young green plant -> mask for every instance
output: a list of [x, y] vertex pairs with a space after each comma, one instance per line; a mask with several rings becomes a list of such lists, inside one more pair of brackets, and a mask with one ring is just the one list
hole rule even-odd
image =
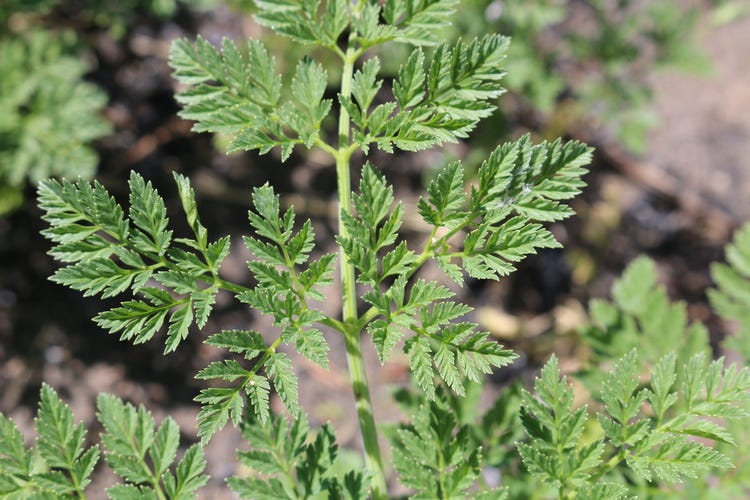
[[[217, 48], [205, 40], [175, 42], [170, 61], [185, 88], [177, 96], [196, 131], [220, 132], [230, 137], [230, 150], [259, 150], [262, 154], [278, 146], [285, 161], [295, 146], [322, 149], [335, 159], [339, 198], [339, 257], [343, 311], [340, 317], [329, 317], [310, 304], [323, 296], [319, 288], [332, 283], [336, 256], [327, 254], [310, 261], [315, 242], [311, 222], [296, 226], [293, 207], [282, 212], [278, 197], [268, 185], [253, 189], [250, 223], [254, 233], [244, 241], [255, 258], [248, 264], [256, 280], [251, 287], [227, 282], [218, 272], [229, 250], [228, 236], [211, 243], [198, 217], [194, 195], [186, 177], [174, 175], [193, 237], [173, 238], [162, 199], [148, 181], [132, 173], [129, 216], [97, 183], [47, 181], [40, 186], [40, 203], [51, 226], [44, 234], [57, 244], [50, 253], [66, 265], [52, 279], [90, 295], [109, 297], [131, 291], [138, 297], [95, 317], [98, 324], [123, 338], [145, 343], [168, 323], [165, 353], [176, 349], [193, 324], [204, 327], [218, 291], [223, 288], [258, 311], [272, 316], [279, 332], [270, 345], [254, 330], [216, 333], [205, 342], [239, 354], [242, 359], [214, 362], [197, 375], [203, 379], [222, 379], [234, 385], [207, 388], [195, 399], [202, 404], [198, 425], [203, 443], [229, 420], [240, 423], [247, 397], [252, 412], [261, 423], [270, 419], [268, 396], [272, 385], [291, 414], [298, 415], [297, 381], [289, 357], [276, 348], [289, 343], [310, 360], [327, 368], [327, 345], [319, 327], [327, 327], [343, 335], [374, 498], [386, 495], [386, 479], [361, 351], [362, 333], [369, 333], [383, 363], [401, 340], [418, 384], [432, 398], [437, 377], [461, 394], [464, 376], [477, 381], [494, 367], [506, 365], [515, 357], [468, 321], [457, 321], [471, 310], [450, 300], [453, 294], [442, 284], [418, 279], [419, 269], [434, 259], [450, 278], [460, 283], [464, 272], [476, 278], [498, 278], [514, 270], [513, 264], [538, 248], [558, 246], [553, 237], [539, 222], [561, 220], [573, 212], [560, 202], [577, 194], [591, 151], [581, 143], [532, 143], [528, 136], [496, 149], [480, 170], [477, 184], [466, 193], [461, 163], [451, 163], [437, 176], [416, 208], [432, 231], [419, 251], [397, 239], [405, 207], [394, 201], [393, 190], [369, 161], [362, 167], [359, 193], [352, 195], [350, 176], [352, 155], [372, 149], [416, 151], [463, 139], [496, 108], [508, 39], [494, 34], [449, 46], [439, 43], [439, 29], [447, 24], [457, 2], [430, 1], [338, 2], [258, 2], [257, 20], [297, 42], [328, 49], [340, 58], [341, 83], [336, 99], [339, 127], [334, 141], [329, 142], [321, 126], [334, 109], [334, 100], [325, 98], [328, 87], [327, 69], [310, 57], [300, 60], [286, 85], [265, 45], [253, 40], [239, 47], [227, 39]], [[409, 44], [415, 48], [392, 82], [379, 80], [376, 47], [385, 43]], [[373, 105], [383, 85], [389, 86], [394, 99]], [[359, 314], [360, 300], [370, 307]]]
[[[387, 498], [387, 477], [361, 346], [371, 340], [382, 363], [399, 347], [408, 359], [415, 387], [400, 396], [414, 418], [389, 432], [395, 473], [417, 498], [503, 497], [622, 498], [657, 484], [691, 478], [732, 464], [728, 456], [693, 438], [735, 444], [733, 436], [715, 419], [745, 416], [750, 384], [750, 371], [708, 360], [705, 328], [687, 325], [683, 306], [671, 304], [655, 283], [650, 261], [638, 260], [614, 288], [615, 303], [592, 302], [592, 326], [582, 334], [594, 352], [594, 360], [615, 365], [583, 380], [591, 388], [599, 418], [589, 421], [588, 407], [575, 408], [572, 389], [561, 376], [557, 357], [548, 362], [531, 392], [513, 388], [503, 393], [478, 423], [474, 410], [485, 375], [516, 358], [468, 319], [471, 308], [455, 301], [448, 280], [462, 284], [466, 275], [476, 279], [501, 279], [531, 252], [559, 245], [542, 223], [560, 221], [573, 213], [564, 203], [580, 191], [591, 148], [576, 142], [533, 143], [529, 135], [495, 148], [469, 182], [459, 161], [445, 165], [413, 208], [396, 200], [393, 189], [372, 162], [375, 148], [387, 153], [421, 150], [464, 139], [496, 108], [508, 39], [495, 34], [451, 44], [441, 43], [439, 33], [454, 13], [458, 2], [444, 0], [326, 1], [256, 1], [258, 22], [318, 53], [328, 50], [339, 62], [340, 85], [330, 88], [327, 68], [306, 55], [289, 75], [277, 74], [275, 60], [262, 42], [212, 44], [204, 39], [174, 42], [170, 61], [184, 87], [177, 96], [196, 131], [225, 134], [230, 150], [268, 152], [278, 147], [283, 161], [297, 148], [320, 148], [335, 162], [339, 196], [337, 254], [317, 250], [311, 221], [298, 222], [294, 207], [286, 207], [270, 185], [253, 188], [247, 245], [252, 283], [233, 283], [220, 272], [231, 247], [228, 235], [210, 242], [189, 179], [173, 174], [190, 234], [178, 238], [171, 229], [165, 202], [151, 183], [133, 171], [127, 211], [98, 182], [49, 180], [39, 186], [39, 202], [49, 226], [43, 234], [55, 244], [49, 253], [64, 265], [51, 278], [88, 296], [124, 297], [120, 304], [94, 317], [102, 328], [134, 343], [148, 342], [164, 330], [165, 355], [177, 349], [192, 329], [205, 327], [221, 289], [273, 320], [274, 331], [228, 330], [212, 333], [204, 343], [227, 350], [226, 360], [212, 362], [196, 375], [210, 384], [197, 395], [199, 443], [190, 447], [175, 467], [180, 433], [170, 417], [157, 427], [151, 414], [108, 395], [98, 397], [98, 418], [105, 430], [101, 439], [106, 461], [123, 482], [106, 490], [110, 498], [190, 499], [206, 480], [202, 447], [226, 424], [240, 425], [250, 449], [238, 453], [245, 470], [227, 482], [242, 498]], [[11, 498], [83, 498], [99, 454], [99, 444], [86, 448], [85, 430], [51, 388], [43, 385], [37, 421], [37, 446], [27, 449], [17, 428], [7, 417], [0, 418], [0, 495]], [[365, 468], [350, 468], [341, 461], [331, 426], [312, 432], [298, 397], [298, 382], [292, 361], [282, 343], [327, 369], [329, 348], [323, 331], [344, 339], [364, 451]], [[745, 288], [747, 247], [743, 232], [730, 250], [732, 268], [716, 267], [720, 289], [711, 295], [717, 306], [737, 317]], [[385, 44], [405, 44], [412, 50], [393, 79], [379, 78], [379, 48]], [[422, 241], [405, 241], [399, 233], [406, 210], [416, 210], [428, 229]], [[330, 315], [316, 306], [329, 295], [339, 266], [342, 313]], [[441, 282], [426, 278], [421, 270], [432, 262], [446, 274]], [[271, 412], [270, 390], [276, 391], [290, 418]], [[505, 480], [503, 489], [489, 483], [482, 472], [495, 468]], [[668, 344], [640, 350], [642, 336], [657, 336]], [[335, 115], [339, 125], [331, 138], [324, 125]], [[642, 383], [643, 362], [653, 367], [653, 375]], [[678, 354], [673, 354], [685, 336], [691, 340]], [[354, 192], [351, 177], [360, 177]]]

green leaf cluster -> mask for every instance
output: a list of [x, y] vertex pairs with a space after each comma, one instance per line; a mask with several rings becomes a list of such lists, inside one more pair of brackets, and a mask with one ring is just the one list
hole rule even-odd
[[450, 25], [450, 19], [455, 11], [457, 0], [386, 0], [382, 2], [363, 1], [354, 5], [344, 0], [313, 1], [309, 0], [256, 1], [256, 19], [259, 23], [272, 29], [277, 33], [302, 44], [323, 46], [337, 51], [340, 39], [349, 27], [349, 45], [365, 49], [390, 41], [395, 41], [420, 46], [430, 46], [439, 44], [441, 29]]
[[732, 320], [739, 324], [739, 331], [725, 342], [726, 346], [741, 354], [745, 360], [750, 360], [750, 225], [745, 225], [735, 233], [732, 243], [725, 248], [727, 263], [714, 263], [711, 268], [711, 274], [716, 284], [717, 288], [709, 290], [708, 295], [713, 308], [725, 319]]
[[[496, 99], [503, 91], [500, 81], [505, 73], [501, 65], [509, 43], [506, 37], [490, 35], [472, 41], [438, 45], [437, 29], [445, 26], [455, 7], [456, 1], [417, 0], [358, 3], [354, 6], [342, 0], [323, 2], [290, 0], [282, 2], [257, 2], [256, 20], [299, 43], [318, 45], [329, 49], [344, 60], [355, 60], [369, 48], [391, 41], [420, 46], [437, 45], [428, 66], [422, 48], [415, 50], [392, 83], [394, 100], [372, 106], [384, 82], [377, 77], [381, 65], [377, 56], [371, 57], [354, 73], [350, 92], [339, 92], [338, 101], [351, 119], [354, 135], [350, 147], [368, 151], [372, 144], [391, 153], [395, 147], [412, 152], [467, 137], [480, 120], [494, 112]], [[240, 49], [232, 41], [224, 40], [220, 50], [201, 37], [195, 43], [180, 40], [174, 44], [170, 59], [176, 77], [190, 87], [178, 93], [177, 98], [184, 107], [181, 116], [196, 121], [194, 131], [225, 133], [229, 138], [228, 150], [258, 150], [262, 155], [278, 145], [283, 160], [287, 159], [296, 144], [332, 150], [325, 141], [321, 129], [332, 108], [332, 100], [324, 98], [328, 84], [328, 73], [320, 64], [307, 57], [301, 59], [287, 87], [276, 72], [275, 60], [260, 41], [252, 41]], [[339, 38], [349, 30], [349, 49], [345, 53], [339, 46]]]
[[436, 400], [423, 402], [417, 407], [409, 425], [404, 425], [396, 429], [391, 440], [393, 447], [393, 465], [398, 473], [401, 483], [414, 491], [412, 498], [430, 498], [439, 499], [464, 498], [469, 496], [487, 499], [507, 499], [507, 490], [498, 488], [486, 489], [477, 494], [476, 489], [485, 462], [484, 451], [472, 431], [475, 427], [459, 421], [456, 411], [447, 403], [444, 392], [440, 391]]
[[394, 246], [402, 220], [404, 207], [400, 204], [394, 205], [393, 189], [371, 165], [364, 166], [359, 192], [351, 199], [357, 215], [344, 215], [343, 220], [348, 236], [340, 236], [339, 242], [344, 253], [355, 268], [359, 271], [358, 280], [372, 289], [362, 296], [371, 306], [366, 327], [377, 349], [381, 362], [386, 362], [395, 346], [402, 340], [404, 330], [410, 330], [414, 335], [406, 340], [403, 347], [419, 384], [430, 397], [434, 396], [434, 378], [436, 374], [455, 391], [463, 393], [463, 377], [477, 381], [494, 366], [506, 366], [513, 358], [512, 352], [502, 349], [497, 343], [487, 339], [487, 333], [477, 331], [474, 322], [454, 322], [472, 310], [468, 306], [448, 301], [453, 295], [448, 288], [437, 283], [420, 280], [409, 282], [408, 277], [415, 273], [430, 255], [427, 249], [419, 257], [408, 249], [405, 241]]
[[349, 24], [349, 14], [350, 3], [344, 0], [329, 0], [324, 2], [308, 0], [302, 0], [266, 1], [262, 0], [254, 2], [258, 10], [255, 17], [259, 23], [272, 29], [276, 32], [302, 44], [320, 45], [327, 47], [337, 47], [337, 41]]
[[[109, 488], [106, 495], [113, 500], [152, 499], [188, 500], [195, 498], [195, 491], [205, 484], [208, 478], [203, 472], [206, 465], [202, 449], [194, 445], [186, 450], [181, 460], [173, 467], [177, 454], [179, 442], [179, 428], [169, 416], [156, 428], [152, 414], [142, 407], [137, 409], [113, 396], [102, 393], [97, 400], [99, 421], [105, 430], [101, 437], [106, 462], [123, 482]], [[14, 423], [0, 414], [0, 497], [11, 499], [52, 499], [85, 498], [86, 487], [91, 483], [91, 475], [100, 457], [99, 445], [86, 447], [87, 436], [83, 423], [74, 424], [71, 410], [50, 386], [45, 384], [41, 387], [39, 408], [35, 422], [38, 435], [34, 448], [26, 448], [23, 437]]]
[[114, 499], [160, 498], [179, 499], [195, 499], [195, 491], [207, 483], [208, 477], [203, 473], [206, 463], [202, 448], [197, 445], [189, 446], [173, 471], [169, 469], [175, 460], [179, 443], [179, 428], [171, 417], [167, 417], [157, 429], [152, 414], [142, 407], [137, 408], [110, 395], [102, 394], [97, 398], [98, 418], [105, 430], [101, 437], [107, 463], [114, 472], [125, 481], [121, 484], [115, 485], [107, 490], [109, 496]]
[[490, 116], [496, 107], [494, 102], [503, 91], [500, 81], [505, 74], [502, 65], [509, 42], [508, 38], [493, 34], [467, 43], [460, 40], [455, 44], [443, 43], [435, 49], [429, 65], [425, 68], [425, 56], [421, 49], [414, 50], [405, 64], [401, 66], [392, 86], [395, 101], [384, 102], [371, 109], [373, 100], [384, 81], [376, 79], [381, 64], [376, 56], [368, 59], [354, 75], [352, 97], [340, 97], [340, 101], [351, 117], [354, 125], [354, 140], [366, 153], [372, 143], [385, 151], [392, 152], [394, 146], [402, 150], [416, 151], [467, 137], [481, 119]]
[[[481, 448], [483, 468], [485, 472], [517, 469], [518, 457], [515, 443], [524, 437], [524, 432], [520, 419], [521, 397], [521, 384], [516, 382], [506, 387], [495, 397], [493, 402], [487, 408], [487, 396], [482, 383], [468, 382], [466, 386], [465, 394], [459, 395], [452, 391], [443, 384], [436, 389], [436, 401], [441, 411], [447, 411], [457, 423], [456, 427], [467, 426], [469, 434], [464, 444], [467, 450]], [[432, 403], [422, 394], [403, 388], [396, 391], [394, 398], [405, 414], [412, 415], [424, 410]], [[508, 478], [503, 484], [516, 488]], [[389, 437], [392, 441], [395, 437], [389, 432]]]
[[[35, 27], [24, 34], [7, 33], [0, 26], [0, 71], [4, 75], [0, 84], [0, 216], [17, 207], [23, 200], [23, 188], [27, 182], [35, 183], [52, 176], [61, 176], [91, 178], [95, 172], [99, 157], [90, 146], [91, 142], [109, 132], [111, 127], [99, 114], [106, 103], [106, 94], [93, 85], [82, 80], [89, 67], [78, 55], [71, 38]], [[5, 22], [0, 11], [0, 24]]]
[[[573, 212], [560, 202], [575, 196], [582, 186], [580, 178], [590, 157], [590, 149], [578, 143], [532, 144], [527, 136], [518, 141], [498, 148], [479, 171], [479, 183], [467, 193], [464, 186], [464, 172], [460, 163], [450, 164], [435, 178], [418, 204], [419, 213], [434, 230], [420, 255], [408, 248], [405, 242], [395, 243], [403, 217], [403, 205], [394, 203], [393, 190], [371, 165], [364, 165], [359, 192], [351, 198], [355, 215], [341, 215], [347, 234], [338, 239], [342, 249], [359, 274], [357, 280], [371, 288], [362, 298], [373, 306], [367, 326], [382, 362], [388, 359], [392, 350], [402, 340], [404, 329], [415, 333], [404, 342], [404, 349], [419, 385], [433, 397], [435, 373], [458, 393], [463, 393], [464, 377], [477, 382], [495, 366], [504, 366], [514, 357], [486, 338], [488, 334], [477, 331], [474, 323], [456, 321], [471, 311], [470, 307], [449, 301], [453, 294], [443, 284], [409, 279], [427, 259], [435, 259], [450, 278], [461, 283], [464, 269], [471, 277], [498, 279], [514, 270], [513, 264], [539, 248], [558, 245], [550, 232], [538, 223], [563, 219]], [[463, 235], [463, 245], [457, 249], [454, 244], [458, 234]]]
[[[574, 491], [592, 483], [607, 484], [607, 493], [596, 498], [624, 498], [628, 492], [624, 483], [631, 481], [638, 483], [659, 482], [670, 484], [705, 475], [713, 469], [727, 469], [733, 465], [726, 455], [708, 445], [706, 441], [736, 444], [731, 434], [715, 418], [736, 418], [748, 416], [745, 406], [750, 395], [750, 369], [731, 365], [725, 369], [723, 358], [710, 362], [703, 353], [696, 354], [681, 366], [676, 366], [674, 354], [667, 355], [657, 362], [646, 385], [641, 382], [642, 367], [635, 349], [618, 361], [602, 382], [600, 396], [605, 406], [597, 414], [601, 437], [592, 440], [584, 435], [589, 414], [586, 407], [572, 408], [573, 392], [565, 378], [561, 379], [556, 358], [550, 359], [535, 384], [534, 393], [525, 392], [521, 419], [531, 440], [518, 444], [519, 452], [530, 473], [558, 491]], [[672, 412], [677, 404], [684, 410]]]
[[254, 189], [253, 200], [255, 211], [249, 211], [250, 224], [258, 237], [245, 237], [244, 242], [254, 258], [247, 264], [258, 284], [253, 289], [243, 293], [237, 298], [255, 309], [274, 318], [274, 325], [282, 329], [281, 341], [294, 345], [297, 350], [311, 361], [323, 367], [328, 368], [328, 347], [322, 333], [312, 324], [323, 322], [328, 318], [311, 306], [310, 301], [325, 301], [324, 288], [332, 284], [336, 254], [326, 254], [314, 260], [310, 260], [310, 255], [315, 245], [315, 237], [310, 220], [306, 221], [299, 230], [295, 231], [295, 213], [291, 207], [282, 214], [278, 197], [269, 186]]
[[[545, 365], [532, 391], [524, 391], [521, 418], [529, 439], [516, 445], [528, 472], [564, 497], [573, 492], [596, 485], [588, 494], [593, 498], [629, 498], [633, 491], [694, 480], [702, 482], [708, 474], [732, 468], [742, 424], [750, 414], [750, 368], [726, 364], [724, 358], [711, 361], [705, 326], [696, 323], [688, 324], [684, 304], [670, 302], [663, 288], [656, 284], [656, 263], [642, 256], [631, 264], [613, 286], [613, 303], [595, 299], [590, 306], [593, 324], [584, 330], [584, 337], [594, 349], [594, 365], [574, 376], [586, 384], [595, 402], [596, 422], [590, 418], [593, 412], [586, 405], [575, 407], [573, 389], [561, 374], [555, 356]], [[603, 371], [614, 360], [614, 367]], [[743, 238], [741, 232], [733, 245]]]
[[530, 439], [529, 443], [518, 443], [518, 451], [531, 475], [542, 479], [553, 488], [559, 489], [568, 487], [577, 488], [583, 487], [591, 476], [592, 469], [599, 464], [604, 447], [601, 440], [582, 446], [578, 442], [583, 433], [588, 415], [586, 406], [573, 410], [574, 395], [566, 380], [560, 378], [557, 358], [553, 356], [542, 370], [534, 385], [534, 394], [524, 391], [521, 418]]
[[74, 424], [72, 412], [59, 398], [52, 388], [45, 384], [41, 388], [39, 408], [35, 422], [38, 432], [35, 449], [26, 449], [23, 436], [13, 422], [0, 414], [0, 495], [6, 498], [74, 498], [82, 493], [91, 480], [90, 476], [99, 458], [99, 449], [95, 447], [86, 448], [85, 443], [86, 433], [83, 423]]
[[[743, 479], [748, 476], [740, 448], [746, 437], [746, 424], [750, 409], [750, 369], [726, 364], [724, 359], [710, 360], [703, 326], [687, 323], [682, 303], [670, 303], [663, 289], [656, 284], [656, 267], [652, 260], [639, 257], [613, 286], [614, 303], [605, 303], [608, 314], [601, 315], [602, 306], [592, 301], [592, 317], [599, 335], [625, 335], [622, 345], [614, 341], [594, 342], [596, 366], [573, 374], [573, 378], [586, 384], [592, 399], [584, 405], [572, 390], [582, 388], [561, 376], [557, 358], [553, 356], [542, 370], [532, 390], [521, 391], [520, 414], [514, 389], [504, 389], [489, 410], [478, 414], [476, 408], [481, 405], [477, 386], [468, 385], [466, 398], [438, 389], [438, 401], [453, 414], [439, 420], [454, 418], [454, 430], [468, 425], [468, 450], [483, 445], [485, 478], [496, 467], [511, 498], [633, 498], [634, 492], [645, 497], [685, 498], [685, 491], [691, 491], [690, 498], [721, 498], [746, 494]], [[424, 399], [402, 391], [395, 398], [412, 411], [424, 404]], [[711, 488], [704, 486], [708, 475], [718, 475], [722, 480]], [[647, 345], [659, 341], [659, 332], [667, 337], [657, 346]], [[736, 246], [743, 236], [741, 230], [732, 246]], [[517, 455], [507, 449], [509, 444], [517, 449]], [[618, 352], [625, 346], [630, 347], [624, 354]], [[738, 471], [727, 473], [737, 463]], [[431, 441], [423, 436], [421, 443]]]
[[[433, 241], [430, 245], [431, 252], [445, 272], [458, 283], [462, 283], [459, 270], [453, 260], [460, 259], [461, 265], [470, 276], [479, 279], [499, 279], [515, 270], [514, 264], [540, 248], [551, 248], [559, 246], [551, 233], [539, 223], [563, 220], [573, 214], [572, 208], [560, 203], [577, 195], [584, 184], [581, 179], [591, 158], [591, 149], [580, 142], [561, 142], [533, 144], [527, 135], [518, 140], [498, 147], [481, 166], [478, 172], [478, 183], [468, 194], [464, 192], [464, 168], [458, 163], [449, 164], [428, 186], [427, 195], [419, 199], [418, 210], [425, 221], [433, 227]], [[453, 236], [460, 236], [463, 241], [462, 247], [456, 250], [450, 241]]]
[[45, 211], [44, 218], [51, 226], [42, 233], [55, 244], [49, 254], [64, 264], [51, 279], [56, 282], [83, 292], [84, 296], [117, 297], [129, 292], [138, 295], [136, 299], [123, 301], [121, 305], [97, 315], [94, 321], [111, 333], [119, 333], [121, 339], [141, 343], [148, 341], [166, 324], [165, 353], [175, 350], [181, 341], [185, 339], [192, 323], [201, 328], [206, 324], [218, 291], [224, 285], [217, 272], [229, 250], [229, 236], [209, 243], [207, 231], [198, 218], [194, 194], [187, 179], [179, 174], [174, 174], [182, 206], [194, 236], [187, 238], [173, 238], [173, 232], [167, 229], [169, 223], [164, 202], [150, 182], [146, 182], [139, 174], [132, 172], [130, 178], [130, 206], [126, 217], [124, 210], [100, 183], [47, 180], [39, 183], [39, 206]]
[[[233, 382], [237, 380], [241, 382], [234, 387], [212, 387], [202, 390], [194, 400], [202, 405], [198, 418], [199, 435], [204, 443], [218, 430], [224, 427], [230, 419], [234, 425], [238, 425], [241, 420], [245, 404], [244, 393], [249, 398], [255, 413], [265, 422], [269, 413], [269, 397], [270, 385], [265, 377], [245, 368], [237, 360], [225, 360], [223, 361], [214, 361], [196, 375], [196, 379], [216, 379]], [[266, 360], [272, 353], [266, 345], [265, 340], [258, 332], [233, 330], [216, 333], [206, 340], [207, 344], [222, 348], [226, 348], [232, 352], [241, 354], [247, 359], [253, 359], [262, 354]], [[262, 366], [263, 362], [259, 362], [258, 367]]]
[[246, 469], [246, 474], [241, 477], [234, 477], [229, 480], [230, 487], [242, 498], [264, 500], [315, 498], [363, 499], [368, 497], [369, 484], [362, 472], [351, 468], [338, 455], [338, 449], [333, 431], [328, 424], [311, 434], [305, 414], [297, 414], [291, 424], [285, 417], [274, 417], [271, 423], [264, 424], [248, 419], [243, 424], [243, 436], [250, 445], [251, 450], [238, 452], [240, 462]]
[[612, 287], [613, 300], [593, 299], [589, 305], [591, 324], [582, 330], [584, 340], [594, 351], [596, 360], [618, 359], [637, 346], [640, 358], [652, 364], [671, 352], [676, 352], [679, 362], [684, 362], [695, 353], [709, 351], [708, 331], [702, 323], [688, 323], [686, 304], [682, 302], [671, 302], [664, 288], [657, 283], [657, 265], [649, 258], [644, 256], [638, 258], [631, 263]]
[[281, 214], [279, 198], [268, 185], [254, 189], [252, 198], [254, 209], [249, 212], [249, 220], [256, 236], [245, 237], [244, 241], [253, 258], [248, 264], [256, 282], [255, 286], [238, 294], [236, 298], [262, 313], [273, 317], [273, 324], [282, 331], [269, 347], [260, 333], [252, 331], [226, 331], [211, 336], [206, 343], [240, 354], [246, 359], [254, 362], [251, 369], [244, 369], [238, 361], [230, 360], [213, 362], [196, 376], [200, 379], [222, 379], [226, 381], [241, 381], [235, 387], [203, 389], [196, 400], [204, 405], [199, 415], [199, 433], [204, 441], [231, 419], [235, 426], [240, 422], [246, 395], [256, 418], [264, 425], [270, 417], [269, 394], [271, 383], [286, 407], [293, 414], [299, 413], [298, 382], [288, 355], [276, 349], [283, 343], [293, 345], [298, 352], [324, 368], [328, 367], [328, 345], [322, 333], [314, 324], [335, 324], [335, 322], [310, 305], [308, 301], [325, 299], [321, 288], [332, 284], [335, 255], [330, 253], [310, 262], [310, 254], [314, 246], [314, 234], [309, 219], [296, 231], [294, 210], [290, 208]]
[[282, 88], [282, 78], [276, 71], [275, 60], [261, 42], [252, 40], [239, 49], [232, 41], [224, 39], [220, 51], [200, 36], [194, 43], [181, 40], [173, 43], [169, 64], [175, 69], [175, 77], [191, 86], [175, 96], [183, 106], [181, 117], [197, 121], [192, 130], [200, 132], [221, 132], [230, 138], [228, 151], [245, 150], [258, 150], [262, 155], [278, 145], [281, 149], [282, 160], [286, 160], [296, 144], [303, 144], [310, 149], [319, 139], [321, 124], [331, 110], [332, 100], [323, 98], [328, 80], [327, 73], [321, 65], [309, 58], [302, 59], [297, 66], [290, 85]]

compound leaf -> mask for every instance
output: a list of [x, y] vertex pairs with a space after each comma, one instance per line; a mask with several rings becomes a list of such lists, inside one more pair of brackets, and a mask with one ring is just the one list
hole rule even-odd
[[750, 312], [750, 258], [750, 224], [746, 224], [735, 234], [731, 243], [725, 248], [727, 263], [716, 263], [711, 266], [711, 275], [716, 284], [716, 288], [709, 290], [708, 295], [711, 303], [714, 308], [722, 317], [739, 323], [740, 327], [739, 332], [726, 341], [727, 346], [743, 355], [744, 359], [750, 359]]
[[288, 356], [282, 353], [274, 353], [268, 357], [265, 365], [272, 380], [274, 386], [286, 408], [292, 413], [296, 413], [299, 411], [298, 398], [298, 387], [297, 378], [293, 370], [291, 362]]
[[[168, 226], [165, 203], [152, 185], [133, 171], [130, 176], [130, 209], [126, 219], [123, 210], [99, 183], [48, 180], [41, 183], [39, 189], [39, 202], [51, 227], [42, 233], [55, 244], [50, 254], [67, 264], [55, 273], [52, 280], [82, 292], [84, 296], [98, 295], [104, 298], [121, 296], [129, 291], [141, 298], [122, 301], [120, 306], [98, 314], [93, 320], [111, 333], [119, 333], [121, 339], [140, 343], [148, 341], [168, 323], [164, 353], [176, 350], [194, 323], [201, 327], [206, 324], [219, 289], [223, 285], [216, 274], [229, 250], [228, 236], [209, 244], [206, 230], [198, 218], [194, 194], [187, 179], [179, 175], [174, 175], [186, 217], [195, 237], [173, 239]], [[151, 280], [157, 281], [163, 288], [150, 287]], [[65, 233], [72, 228], [72, 236]]]
[[[201, 132], [221, 132], [230, 138], [229, 151], [257, 149], [262, 155], [277, 146], [281, 147], [283, 160], [287, 159], [295, 144], [304, 144], [311, 148], [317, 137], [321, 122], [330, 110], [331, 101], [321, 99], [327, 83], [326, 71], [311, 59], [303, 59], [299, 64], [289, 92], [293, 99], [283, 100], [281, 76], [276, 73], [275, 61], [261, 42], [252, 39], [242, 51], [232, 42], [225, 39], [220, 50], [199, 36], [194, 44], [181, 39], [172, 45], [169, 64], [174, 68], [176, 78], [191, 87], [177, 94], [177, 99], [184, 107], [180, 114], [187, 119], [195, 120], [194, 130]], [[287, 16], [290, 11], [284, 7], [277, 6], [272, 9], [275, 15]], [[259, 14], [258, 20], [269, 21], [268, 17]], [[272, 2], [259, 2], [262, 9]]]

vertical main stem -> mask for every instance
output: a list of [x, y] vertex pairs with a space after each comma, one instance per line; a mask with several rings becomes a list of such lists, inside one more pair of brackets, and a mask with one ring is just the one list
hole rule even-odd
[[[350, 378], [353, 389], [360, 428], [364, 446], [366, 466], [372, 477], [372, 497], [376, 500], [387, 498], [385, 475], [378, 440], [377, 430], [373, 415], [368, 383], [362, 355], [360, 331], [358, 325], [357, 302], [354, 267], [341, 248], [340, 257], [342, 292], [342, 306], [343, 322], [346, 326], [345, 341]], [[338, 223], [340, 236], [347, 237], [347, 231], [342, 219], [343, 213], [351, 213], [351, 194], [349, 134], [350, 119], [346, 110], [341, 106], [338, 131], [338, 151], [336, 157], [337, 178], [339, 201], [339, 216]], [[360, 53], [350, 48], [345, 53], [341, 84], [341, 95], [348, 98], [351, 94], [351, 89], [354, 63]]]

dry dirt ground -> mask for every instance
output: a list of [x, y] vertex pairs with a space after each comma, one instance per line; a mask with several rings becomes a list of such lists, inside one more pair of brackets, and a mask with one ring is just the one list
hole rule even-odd
[[649, 163], [676, 181], [680, 188], [697, 194], [706, 203], [727, 213], [736, 221], [750, 220], [750, 15], [716, 29], [704, 35], [698, 45], [704, 49], [714, 68], [713, 74], [705, 77], [688, 76], [672, 72], [666, 72], [654, 75], [655, 107], [661, 122], [651, 134], [648, 149], [645, 156]]

